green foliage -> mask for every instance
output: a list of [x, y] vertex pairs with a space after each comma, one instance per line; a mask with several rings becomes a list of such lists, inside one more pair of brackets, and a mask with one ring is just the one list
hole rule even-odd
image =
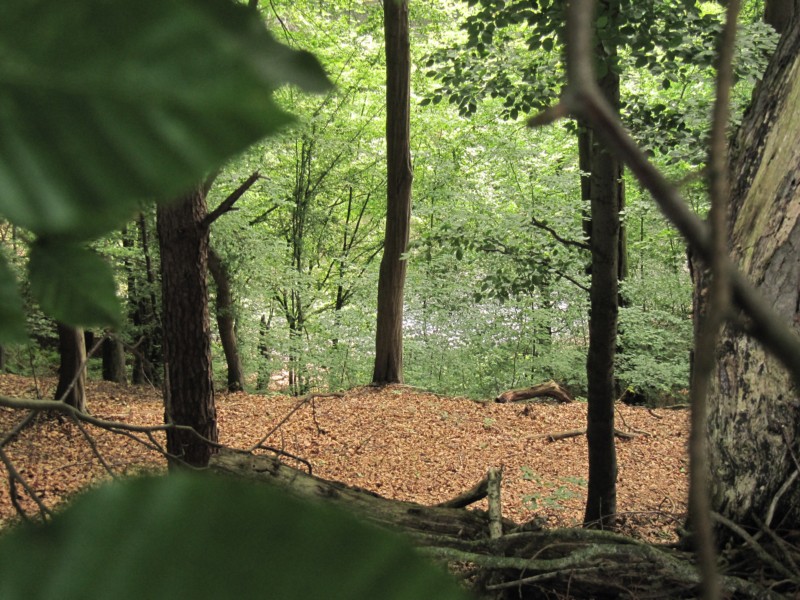
[[94, 235], [120, 224], [148, 198], [168, 199], [186, 189], [227, 157], [290, 121], [290, 117], [277, 107], [271, 95], [281, 83], [292, 82], [313, 90], [325, 89], [327, 82], [319, 66], [310, 55], [289, 49], [275, 42], [250, 11], [227, 2], [174, 0], [124, 4], [103, 0], [75, 3], [12, 0], [4, 3], [0, 17], [0, 33], [6, 58], [0, 65], [3, 84], [0, 106], [0, 139], [4, 140], [0, 164], [0, 212], [18, 224], [40, 234]]
[[82, 495], [48, 525], [21, 527], [0, 539], [0, 562], [3, 566], [0, 597], [9, 600], [112, 598], [121, 600], [146, 598], [167, 599], [272, 598], [282, 600], [317, 598], [416, 600], [420, 598], [462, 599], [467, 597], [447, 575], [415, 553], [408, 542], [395, 535], [360, 522], [352, 516], [328, 506], [302, 502], [268, 486], [195, 474], [135, 480], [106, 486]]
[[[293, 50], [275, 41], [253, 12], [228, 2], [212, 0], [149, 0], [131, 5], [102, 0], [77, 3], [11, 0], [0, 8], [0, 35], [3, 57], [0, 67], [0, 216], [39, 235], [79, 239], [109, 231], [134, 213], [144, 199], [170, 199], [198, 181], [228, 157], [292, 120], [272, 99], [275, 89], [285, 83], [293, 83], [315, 92], [330, 86], [318, 62], [309, 53]], [[91, 307], [67, 306], [57, 316], [77, 324], [114, 322], [113, 289], [106, 280], [93, 292], [97, 300]], [[53, 309], [53, 287], [44, 280], [54, 272], [46, 268], [44, 244], [32, 272], [44, 308]], [[69, 247], [68, 258], [83, 262], [83, 274], [96, 266], [89, 255]], [[85, 297], [72, 294], [70, 300], [82, 301]], [[57, 289], [70, 288], [61, 280]]]
[[29, 279], [32, 293], [44, 312], [59, 321], [87, 326], [100, 325], [117, 325], [121, 322], [120, 305], [115, 293], [116, 287], [110, 266], [95, 253], [79, 244], [41, 239], [31, 247], [29, 263]]
[[26, 334], [22, 299], [19, 293], [14, 275], [4, 257], [0, 252], [0, 342], [15, 342], [24, 341]]

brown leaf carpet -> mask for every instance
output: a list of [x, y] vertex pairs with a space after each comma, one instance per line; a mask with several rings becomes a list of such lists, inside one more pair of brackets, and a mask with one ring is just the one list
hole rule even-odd
[[[552, 442], [545, 435], [585, 428], [586, 403], [556, 404], [494, 404], [440, 396], [403, 386], [390, 386], [382, 389], [366, 387], [350, 390], [342, 397], [317, 398], [301, 407], [266, 440], [265, 444], [306, 459], [313, 467], [313, 475], [367, 488], [387, 497], [429, 504], [445, 501], [474, 485], [491, 466], [503, 466], [502, 502], [505, 517], [521, 523], [540, 515], [550, 527], [580, 524], [586, 495], [587, 447], [585, 435]], [[633, 439], [618, 439], [618, 505], [623, 531], [654, 541], [672, 540], [686, 511], [688, 418], [686, 411], [655, 410], [619, 405], [616, 417], [618, 430], [638, 433]], [[93, 453], [83, 433], [69, 419], [42, 416], [4, 449], [15, 466], [47, 506], [54, 507], [88, 485], [111, 477]], [[218, 393], [216, 398], [221, 442], [232, 447], [249, 448], [276, 426], [299, 402], [292, 397]], [[164, 419], [160, 393], [152, 388], [88, 382], [88, 407], [92, 416], [136, 424], [158, 425]], [[164, 468], [164, 458], [130, 438], [85, 426], [99, 452], [117, 476]], [[36, 386], [33, 379], [0, 374], [0, 395], [36, 398]], [[0, 525], [15, 518], [5, 470], [0, 464]], [[0, 437], [4, 437], [26, 414], [0, 408]], [[53, 396], [54, 379], [38, 380], [39, 391], [45, 399]], [[17, 487], [21, 505], [33, 514], [36, 505]], [[305, 465], [287, 458], [286, 463], [305, 470]]]

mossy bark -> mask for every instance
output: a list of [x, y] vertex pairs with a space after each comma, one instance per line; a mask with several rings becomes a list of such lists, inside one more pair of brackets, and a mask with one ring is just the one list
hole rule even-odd
[[[800, 333], [800, 143], [800, 29], [795, 18], [794, 26], [788, 28], [754, 97], [753, 103], [732, 145], [731, 160], [732, 187], [730, 233], [730, 251], [733, 260], [765, 297], [774, 310], [786, 317], [786, 325]], [[755, 341], [739, 329], [727, 325], [717, 347], [717, 367], [710, 392], [708, 428], [713, 508], [737, 523], [766, 519], [772, 505], [777, 509], [773, 526], [777, 526], [781, 517], [800, 521], [800, 485], [797, 481], [779, 495], [781, 487], [798, 467], [796, 461], [800, 453], [800, 395], [786, 370]]]

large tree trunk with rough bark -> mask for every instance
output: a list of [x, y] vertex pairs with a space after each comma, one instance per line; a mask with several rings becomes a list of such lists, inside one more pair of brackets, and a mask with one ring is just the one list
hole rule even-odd
[[60, 355], [59, 376], [54, 399], [60, 400], [82, 412], [86, 412], [86, 393], [85, 389], [86, 379], [86, 348], [84, 330], [58, 322], [57, 326], [59, 341], [59, 351]]
[[[163, 331], [165, 371], [165, 422], [191, 427], [204, 438], [213, 442], [218, 440], [212, 374], [207, 278], [208, 230], [203, 221], [207, 212], [205, 193], [201, 186], [176, 201], [158, 208], [157, 226], [161, 258]], [[191, 466], [206, 466], [214, 448], [189, 431], [170, 429], [167, 433], [167, 451]]]
[[227, 266], [213, 249], [209, 246], [208, 262], [210, 271], [214, 280], [216, 288], [216, 317], [220, 339], [226, 359], [227, 369], [227, 389], [231, 392], [243, 391], [244, 387], [244, 377], [242, 364], [238, 349], [234, 303], [230, 283], [230, 276]]
[[410, 150], [410, 68], [408, 10], [408, 0], [384, 0], [384, 22], [386, 53], [387, 95], [387, 119], [386, 126], [387, 148], [387, 214], [384, 250], [379, 273], [375, 364], [373, 375], [373, 383], [403, 383], [403, 346], [402, 333], [404, 286], [406, 274], [406, 261], [401, 258], [407, 249], [410, 225], [412, 174]]
[[[800, 25], [796, 18], [784, 35], [764, 77], [754, 95], [753, 103], [731, 147], [731, 191], [730, 251], [733, 260], [779, 314], [785, 315], [787, 324], [800, 333], [800, 140]], [[717, 367], [710, 389], [708, 428], [713, 509], [739, 524], [766, 520], [772, 507], [776, 508], [772, 527], [800, 523], [800, 465], [800, 394], [785, 369], [756, 342], [740, 330], [727, 326], [717, 347]]]

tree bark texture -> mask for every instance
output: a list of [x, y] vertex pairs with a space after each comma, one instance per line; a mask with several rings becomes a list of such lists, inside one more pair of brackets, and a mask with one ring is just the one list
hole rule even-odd
[[[785, 315], [787, 326], [800, 333], [800, 143], [800, 26], [796, 17], [793, 26], [788, 27], [754, 96], [752, 104], [732, 145], [730, 164], [732, 187], [729, 245], [732, 259], [778, 313]], [[800, 522], [800, 486], [797, 481], [779, 496], [780, 488], [798, 468], [796, 460], [800, 453], [800, 393], [783, 367], [749, 336], [730, 326], [725, 326], [717, 350], [717, 368], [710, 385], [708, 425], [710, 470], [714, 475], [711, 488], [713, 509], [736, 523], [753, 522], [753, 516], [764, 521], [774, 499], [778, 499], [776, 516], [790, 517], [784, 524]], [[695, 299], [702, 305], [702, 279]]]
[[127, 382], [127, 378], [124, 346], [120, 337], [113, 333], [106, 336], [102, 343], [102, 376], [104, 381], [108, 381], [125, 385]]
[[230, 282], [230, 276], [227, 266], [213, 248], [209, 247], [208, 258], [208, 265], [216, 286], [216, 317], [220, 339], [227, 364], [227, 388], [230, 393], [244, 390], [244, 375], [241, 359], [239, 354], [235, 323], [235, 309]]
[[348, 486], [339, 482], [320, 479], [284, 464], [276, 458], [262, 455], [255, 455], [224, 450], [212, 457], [209, 465], [212, 470], [221, 473], [268, 483], [279, 487], [298, 497], [329, 501], [355, 512], [382, 526], [401, 529], [413, 533], [451, 536], [458, 539], [468, 539], [488, 535], [489, 522], [488, 515], [482, 511], [469, 511], [459, 508], [425, 506], [415, 503], [388, 499], [369, 491]]
[[55, 394], [55, 400], [60, 400], [82, 412], [86, 412], [86, 372], [85, 368], [86, 356], [86, 349], [84, 333], [83, 329], [70, 326], [59, 322], [57, 328], [59, 340], [59, 351], [60, 355], [59, 376]]
[[[591, 205], [591, 233], [590, 240], [592, 263], [590, 302], [589, 348], [587, 359], [588, 398], [587, 421], [587, 437], [589, 452], [589, 469], [587, 499], [584, 521], [587, 525], [605, 527], [613, 525], [616, 508], [616, 490], [617, 466], [614, 431], [614, 404], [615, 398], [614, 363], [616, 347], [618, 308], [620, 237], [620, 211], [622, 207], [622, 163], [598, 142], [593, 140], [590, 187]], [[612, 107], [619, 111], [619, 76], [610, 69], [599, 81], [600, 87]], [[604, 1], [599, 3], [599, 11], [615, 23], [618, 18], [618, 4], [614, 1]], [[605, 59], [611, 63], [611, 54]]]
[[779, 33], [783, 34], [787, 27], [792, 21], [794, 14], [798, 9], [795, 5], [800, 4], [796, 0], [765, 0], [765, 6], [764, 21], [773, 27]]
[[[216, 442], [218, 438], [212, 374], [207, 278], [208, 230], [201, 224], [207, 212], [205, 194], [199, 186], [177, 201], [158, 207], [157, 227], [161, 258], [162, 284], [162, 301], [165, 371], [165, 422], [189, 426], [206, 439]], [[167, 451], [192, 466], [206, 466], [213, 448], [190, 432], [171, 430], [167, 432]]]
[[408, 246], [411, 206], [412, 171], [410, 151], [410, 69], [408, 7], [407, 0], [384, 0], [384, 22], [386, 53], [387, 95], [387, 117], [386, 126], [387, 148], [387, 214], [384, 250], [379, 273], [375, 362], [373, 376], [373, 383], [403, 383], [403, 301], [407, 262], [401, 258]]

